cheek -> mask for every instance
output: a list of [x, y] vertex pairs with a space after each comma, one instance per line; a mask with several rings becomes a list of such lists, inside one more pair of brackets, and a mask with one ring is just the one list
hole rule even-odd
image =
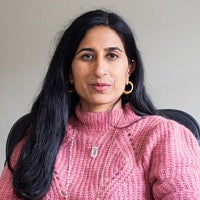
[[125, 87], [128, 83], [129, 79], [129, 76], [127, 70], [124, 70], [124, 67], [123, 70], [120, 70], [117, 75], [115, 81], [116, 86], [118, 91], [121, 93], [124, 91]]
[[80, 76], [80, 69], [76, 66], [78, 66], [76, 62], [73, 62], [72, 65], [72, 75], [73, 83], [76, 84], [77, 80], [81, 79], [79, 78]]
[[73, 67], [72, 71], [73, 77], [73, 82], [74, 86], [77, 91], [84, 88], [85, 86], [85, 84], [87, 80], [87, 73], [86, 75], [85, 70], [82, 69], [77, 67]]
[[[119, 75], [118, 81], [122, 81], [120, 82], [125, 85], [128, 84], [129, 80], [129, 69], [125, 68], [127, 69], [125, 71], [124, 69], [120, 71], [118, 77]], [[122, 72], [123, 70], [123, 74]]]

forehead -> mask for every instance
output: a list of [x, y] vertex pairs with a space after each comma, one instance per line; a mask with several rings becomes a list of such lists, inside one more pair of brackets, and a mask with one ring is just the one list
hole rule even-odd
[[82, 40], [79, 45], [79, 49], [83, 47], [96, 47], [103, 48], [110, 47], [114, 46], [122, 48], [124, 51], [124, 46], [122, 41], [116, 31], [106, 26], [99, 26], [92, 28], [89, 30], [88, 31]]

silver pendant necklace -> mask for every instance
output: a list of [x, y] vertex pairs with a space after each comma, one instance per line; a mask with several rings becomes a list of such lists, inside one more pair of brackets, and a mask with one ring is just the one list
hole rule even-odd
[[93, 145], [91, 149], [91, 157], [95, 159], [96, 157], [97, 159], [99, 148], [97, 147], [99, 146]]
[[[93, 159], [97, 158], [97, 157], [99, 153], [99, 147], [101, 143], [101, 142], [108, 133], [111, 132], [111, 129], [116, 127], [113, 127], [118, 124], [121, 118], [121, 115], [117, 121], [114, 126], [113, 126], [105, 133], [103, 135], [96, 143], [92, 145], [90, 155]], [[86, 130], [88, 131], [86, 132], [90, 132], [88, 128], [89, 127], [87, 127], [85, 122], [83, 122]]]
[[[100, 143], [103, 139], [111, 130], [113, 128], [115, 129], [113, 134], [112, 135], [108, 148], [103, 166], [101, 166], [101, 174], [100, 178], [98, 182], [98, 189], [96, 198], [97, 200], [101, 200], [101, 196], [107, 184], [104, 187], [103, 184], [103, 177], [105, 168], [107, 161], [109, 155], [115, 139], [117, 130], [115, 126], [113, 126], [104, 134], [103, 135], [98, 142], [100, 145]], [[67, 174], [67, 181], [66, 186], [65, 199], [67, 200], [69, 197], [69, 188], [71, 181], [71, 174], [73, 162], [73, 151], [75, 143], [75, 139], [76, 139], [78, 133], [74, 124], [73, 127], [73, 133], [70, 144], [69, 149], [69, 160]], [[94, 145], [92, 145], [91, 152], [90, 156], [95, 159], [96, 158], [97, 158], [99, 151], [99, 146], [97, 143]], [[116, 125], [118, 124], [120, 120], [122, 115], [121, 115], [115, 124]], [[86, 129], [89, 131], [85, 123], [84, 124]]]
[[92, 145], [91, 149], [90, 156], [95, 159], [96, 158], [97, 158], [99, 151], [99, 146], [101, 143], [101, 142], [104, 138], [111, 130], [110, 128], [104, 135], [103, 133], [103, 136], [93, 145]]
[[[103, 186], [103, 180], [104, 172], [108, 157], [112, 148], [114, 141], [116, 137], [117, 131], [117, 129], [115, 129], [114, 132], [111, 137], [106, 154], [106, 156], [100, 170], [101, 170], [101, 175], [97, 185], [98, 189], [95, 199], [100, 200], [102, 199], [102, 194], [108, 183], [105, 184], [105, 186]], [[73, 162], [73, 151], [75, 143], [76, 138], [78, 133], [75, 126], [74, 127], [73, 133], [69, 147], [69, 160], [67, 174], [67, 179], [65, 195], [65, 200], [68, 200], [69, 196], [69, 188], [71, 181], [71, 174]], [[91, 157], [95, 158], [98, 156], [98, 146], [94, 146], [96, 145], [92, 146], [91, 155]], [[109, 132], [106, 132], [101, 139], [101, 141], [103, 137]], [[97, 149], [95, 149], [96, 147]]]

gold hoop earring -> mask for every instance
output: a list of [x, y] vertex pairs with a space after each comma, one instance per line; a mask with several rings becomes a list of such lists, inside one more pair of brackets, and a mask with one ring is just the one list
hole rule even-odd
[[123, 94], [127, 95], [131, 93], [133, 91], [134, 87], [133, 83], [130, 81], [129, 80], [128, 85], [129, 85], [131, 86], [130, 90], [126, 91], [125, 89], [123, 93]]

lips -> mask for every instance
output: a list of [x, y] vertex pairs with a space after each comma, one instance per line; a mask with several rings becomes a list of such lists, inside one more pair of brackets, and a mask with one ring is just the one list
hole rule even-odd
[[91, 88], [96, 91], [98, 92], [102, 92], [107, 90], [110, 86], [112, 84], [106, 83], [94, 83], [90, 84]]

